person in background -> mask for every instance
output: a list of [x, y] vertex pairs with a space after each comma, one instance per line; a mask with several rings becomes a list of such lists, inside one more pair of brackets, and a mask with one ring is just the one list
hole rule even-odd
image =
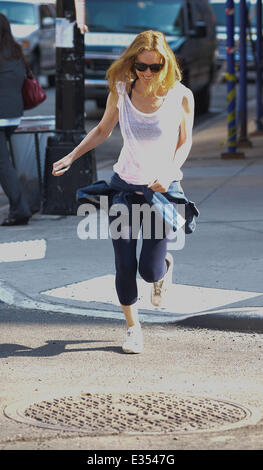
[[9, 212], [8, 217], [1, 222], [1, 226], [8, 226], [23, 225], [27, 224], [32, 214], [28, 203], [23, 193], [21, 185], [16, 171], [11, 161], [7, 143], [8, 139], [20, 122], [24, 107], [23, 105], [22, 88], [26, 72], [24, 63], [22, 50], [19, 44], [15, 40], [12, 35], [9, 22], [5, 15], [0, 14], [0, 184], [9, 201]]

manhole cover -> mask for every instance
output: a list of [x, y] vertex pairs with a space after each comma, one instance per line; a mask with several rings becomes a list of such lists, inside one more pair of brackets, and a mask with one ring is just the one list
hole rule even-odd
[[160, 392], [154, 393], [139, 394], [131, 393], [117, 394], [85, 393], [75, 397], [71, 396], [47, 400], [19, 407], [12, 405], [5, 409], [5, 413], [9, 417], [28, 424], [64, 431], [74, 431], [92, 434], [116, 434], [120, 433], [137, 434], [160, 434], [188, 432], [215, 431], [248, 424], [252, 417], [251, 411], [239, 405], [221, 400], [199, 397], [194, 397]]

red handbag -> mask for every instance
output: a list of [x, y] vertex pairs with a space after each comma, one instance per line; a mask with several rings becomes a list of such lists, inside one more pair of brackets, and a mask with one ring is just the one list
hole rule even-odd
[[27, 71], [27, 76], [25, 77], [24, 82], [22, 88], [22, 93], [24, 105], [24, 110], [32, 109], [41, 103], [46, 99], [46, 94], [42, 87], [40, 85], [38, 81], [33, 75], [31, 70], [28, 64], [26, 62], [25, 64]]

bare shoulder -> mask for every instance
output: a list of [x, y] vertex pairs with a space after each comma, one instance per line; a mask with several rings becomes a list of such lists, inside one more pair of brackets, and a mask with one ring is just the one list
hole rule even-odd
[[115, 110], [117, 107], [118, 100], [118, 96], [117, 92], [113, 92], [111, 90], [108, 96], [106, 105], [106, 109], [111, 110]]
[[183, 91], [182, 104], [185, 113], [190, 114], [194, 111], [194, 99], [193, 92], [187, 87], [183, 85], [182, 84], [183, 88], [182, 93]]
[[104, 114], [103, 119], [108, 118], [110, 119], [116, 116], [118, 116], [118, 94], [114, 92], [110, 91], [110, 92], [107, 98], [106, 106]]

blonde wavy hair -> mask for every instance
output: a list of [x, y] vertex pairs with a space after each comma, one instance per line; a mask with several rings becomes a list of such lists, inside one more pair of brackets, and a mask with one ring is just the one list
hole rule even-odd
[[122, 81], [128, 83], [132, 82], [137, 77], [134, 64], [139, 54], [145, 51], [155, 51], [160, 55], [161, 61], [164, 65], [162, 69], [159, 73], [154, 74], [153, 78], [148, 86], [145, 90], [145, 94], [151, 92], [156, 96], [158, 96], [158, 90], [162, 88], [167, 91], [173, 87], [177, 81], [181, 81], [182, 77], [181, 71], [178, 62], [163, 33], [157, 31], [150, 30], [139, 33], [127, 49], [122, 54], [119, 58], [112, 63], [106, 73], [106, 77], [110, 91], [116, 94], [116, 81]]

